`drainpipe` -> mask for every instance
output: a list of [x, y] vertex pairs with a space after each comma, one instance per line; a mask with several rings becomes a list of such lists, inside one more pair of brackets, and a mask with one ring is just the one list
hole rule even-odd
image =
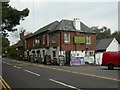
[[60, 56], [61, 54], [61, 31], [60, 33]]

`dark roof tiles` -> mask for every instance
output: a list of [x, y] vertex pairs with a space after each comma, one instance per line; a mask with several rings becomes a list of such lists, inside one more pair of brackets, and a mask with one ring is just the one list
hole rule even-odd
[[62, 19], [60, 22], [56, 21], [53, 22], [41, 28], [37, 31], [32, 34], [32, 36], [30, 36], [30, 37], [40, 34], [40, 33], [48, 31], [48, 33], [54, 32], [57, 31], [74, 31], [78, 32], [91, 33], [96, 33], [94, 31], [81, 22], [80, 21], [81, 25], [80, 23], [81, 27], [81, 30], [77, 30], [74, 28], [73, 21], [72, 20], [68, 20]]
[[106, 50], [107, 48], [110, 44], [114, 38], [106, 38], [108, 39], [104, 39], [97, 41], [96, 51], [97, 49], [97, 51], [100, 50]]

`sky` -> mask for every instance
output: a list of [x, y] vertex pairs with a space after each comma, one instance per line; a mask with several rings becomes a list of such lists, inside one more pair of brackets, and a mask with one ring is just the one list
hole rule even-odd
[[24, 21], [20, 21], [20, 25], [17, 26], [18, 30], [19, 31], [12, 33], [8, 33], [10, 34], [9, 39], [11, 41], [11, 45], [12, 44], [16, 43], [19, 39], [17, 36], [21, 29], [22, 28], [26, 30], [28, 32], [26, 33], [33, 32], [34, 32], [46, 25], [52, 22], [57, 20], [60, 21], [63, 19], [73, 20], [75, 18], [79, 18], [81, 22], [85, 23], [88, 27], [96, 26], [101, 27], [105, 26], [111, 29], [112, 33], [113, 32], [117, 30], [118, 30], [118, 0], [43, 0], [10, 0], [9, 4], [14, 8], [19, 9], [17, 10], [22, 10], [26, 8], [28, 8], [30, 11], [29, 16], [25, 18], [25, 20]]

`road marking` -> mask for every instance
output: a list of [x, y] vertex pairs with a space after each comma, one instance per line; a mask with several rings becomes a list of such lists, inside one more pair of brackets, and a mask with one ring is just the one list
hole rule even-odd
[[37, 76], [41, 76], [40, 75], [34, 72], [27, 70], [23, 70], [29, 73], [33, 74]]
[[62, 85], [67, 87], [79, 90], [82, 90], [78, 88], [64, 83], [53, 79], [49, 79], [49, 80]]
[[18, 66], [12, 66], [16, 68]]
[[20, 69], [22, 67], [14, 66], [13, 67]]
[[12, 65], [10, 63], [6, 63], [8, 65]]
[[3, 63], [6, 63], [4, 60]]
[[12, 90], [8, 84], [7, 85], [7, 81], [6, 83], [5, 81], [0, 75], [0, 80], [4, 82], [0, 83], [5, 85], [2, 86], [5, 87], [6, 90]]
[[0, 81], [0, 82], [4, 89], [7, 90], [5, 86], [1, 80]]
[[93, 74], [84, 73], [78, 72], [67, 70], [55, 68], [50, 67], [41, 65], [37, 65], [40, 67], [50, 69], [61, 71], [66, 72], [77, 74], [87, 76], [100, 78], [104, 79], [111, 80], [115, 81], [120, 82], [120, 80], [118, 79], [113, 78], [109, 77], [101, 76]]
[[6, 65], [11, 65], [11, 64], [3, 61], [3, 63], [8, 64]]

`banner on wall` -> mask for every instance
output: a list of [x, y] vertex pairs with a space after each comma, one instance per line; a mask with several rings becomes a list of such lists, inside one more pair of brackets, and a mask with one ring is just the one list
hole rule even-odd
[[79, 65], [86, 64], [84, 62], [84, 58], [82, 57], [71, 57], [70, 65]]

